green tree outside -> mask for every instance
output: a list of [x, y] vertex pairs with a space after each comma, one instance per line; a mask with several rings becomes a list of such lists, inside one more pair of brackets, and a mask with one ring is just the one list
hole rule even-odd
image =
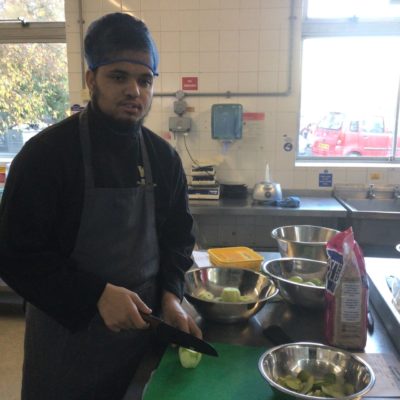
[[[25, 123], [36, 123], [41, 121], [50, 124], [60, 120], [66, 117], [68, 108], [68, 84], [66, 46], [64, 43], [9, 43], [0, 45], [0, 135], [5, 133], [8, 128]], [[21, 16], [27, 21], [51, 21], [64, 20], [64, 2], [57, 0], [0, 0], [0, 19], [9, 19]]]

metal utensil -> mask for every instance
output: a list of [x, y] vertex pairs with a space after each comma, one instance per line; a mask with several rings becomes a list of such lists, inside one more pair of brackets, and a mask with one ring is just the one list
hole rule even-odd
[[217, 350], [208, 343], [194, 336], [172, 326], [166, 323], [161, 319], [153, 315], [141, 313], [143, 319], [150, 324], [151, 329], [155, 330], [157, 335], [161, 340], [165, 342], [174, 344], [208, 355], [217, 357], [218, 355]]

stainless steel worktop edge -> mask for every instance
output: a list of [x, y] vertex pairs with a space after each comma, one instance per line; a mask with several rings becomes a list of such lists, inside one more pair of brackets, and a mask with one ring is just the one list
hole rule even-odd
[[345, 218], [347, 215], [347, 211], [334, 197], [300, 197], [300, 207], [296, 208], [271, 206], [259, 204], [253, 204], [253, 199], [249, 197], [245, 199], [227, 199], [223, 198], [218, 200], [189, 200], [189, 208], [193, 215], [210, 215], [214, 214], [223, 215], [258, 216], [264, 215], [281, 216], [306, 216], [329, 217]]

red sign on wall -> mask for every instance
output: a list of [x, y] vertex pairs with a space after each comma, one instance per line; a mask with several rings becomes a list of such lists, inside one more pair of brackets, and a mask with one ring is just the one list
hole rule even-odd
[[243, 113], [243, 120], [248, 121], [260, 121], [265, 120], [265, 113], [261, 112], [247, 112]]
[[198, 77], [182, 77], [182, 90], [198, 90]]

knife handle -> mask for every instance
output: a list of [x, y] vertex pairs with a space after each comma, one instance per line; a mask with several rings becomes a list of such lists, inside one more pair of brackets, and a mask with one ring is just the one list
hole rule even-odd
[[151, 314], [146, 314], [140, 311], [139, 312], [140, 314], [144, 321], [145, 321], [148, 323], [149, 323], [151, 328], [157, 328], [161, 321], [161, 319]]

